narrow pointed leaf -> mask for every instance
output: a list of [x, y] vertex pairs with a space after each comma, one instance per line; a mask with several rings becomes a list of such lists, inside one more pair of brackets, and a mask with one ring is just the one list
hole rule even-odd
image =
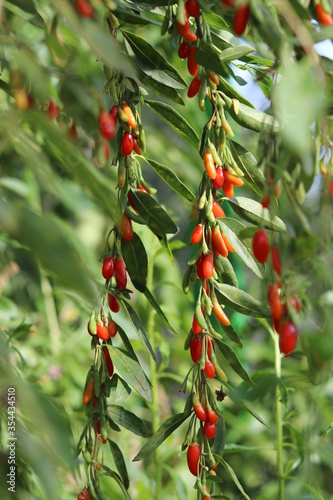
[[228, 387], [228, 395], [238, 406], [242, 408], [249, 413], [257, 420], [263, 425], [267, 427], [271, 427], [246, 403], [244, 398], [239, 396], [238, 395], [236, 391], [231, 387], [229, 383], [224, 384]]
[[189, 414], [179, 413], [167, 419], [151, 438], [147, 442], [133, 460], [133, 461], [137, 461], [141, 460], [145, 457], [150, 454], [161, 445], [161, 443], [179, 427], [189, 416]]
[[250, 500], [250, 498], [245, 492], [234, 471], [230, 465], [220, 456], [216, 455], [215, 457], [218, 462], [221, 463], [228, 473], [237, 487], [244, 497], [248, 500]]
[[182, 138], [186, 140], [191, 144], [198, 150], [199, 144], [199, 138], [196, 132], [186, 120], [175, 110], [170, 106], [162, 102], [158, 101], [149, 100], [145, 100], [145, 102], [154, 112], [158, 116], [175, 130]]
[[120, 297], [119, 301], [120, 300], [124, 306], [131, 323], [135, 330], [138, 336], [143, 344], [150, 353], [155, 362], [156, 361], [156, 357], [154, 352], [152, 348], [146, 333], [138, 316], [134, 310], [128, 302]]
[[140, 292], [144, 292], [146, 287], [147, 273], [148, 264], [146, 251], [144, 246], [139, 236], [134, 232], [131, 241], [126, 241], [122, 238], [121, 244], [121, 248], [126, 267], [132, 282], [136, 289], [140, 291]]
[[256, 192], [261, 195], [265, 187], [266, 183], [265, 177], [262, 171], [259, 167], [257, 162], [254, 156], [248, 151], [236, 142], [230, 140], [229, 143], [231, 152], [238, 166], [244, 173], [244, 177], [248, 182], [251, 188]]
[[286, 225], [280, 218], [276, 216], [270, 221], [270, 214], [268, 209], [262, 207], [261, 203], [251, 199], [244, 197], [238, 197], [236, 198], [228, 199], [232, 209], [239, 215], [247, 221], [265, 228], [268, 229], [280, 232], [286, 232]]
[[119, 425], [134, 433], [136, 435], [141, 436], [146, 438], [151, 437], [152, 433], [152, 428], [150, 422], [141, 419], [131, 412], [118, 405], [108, 405], [108, 413], [111, 418]]
[[[237, 254], [243, 261], [259, 278], [263, 277], [260, 269], [257, 263], [248, 249], [244, 244], [230, 228], [228, 222], [223, 221], [219, 220], [220, 227], [223, 232], [227, 237], [232, 246], [235, 248]], [[228, 201], [231, 202], [231, 200]]]
[[130, 386], [134, 389], [145, 399], [151, 403], [152, 398], [151, 389], [148, 380], [139, 363], [131, 358], [127, 352], [119, 348], [112, 346], [108, 345], [108, 350], [109, 348], [111, 358], [116, 369], [119, 373]]
[[176, 192], [182, 196], [189, 201], [193, 203], [195, 196], [172, 170], [168, 167], [154, 160], [150, 159], [144, 159], [153, 169], [165, 182], [167, 184]]
[[152, 294], [148, 288], [146, 287], [144, 291], [144, 294], [147, 299], [151, 305], [155, 310], [159, 316], [169, 329], [173, 331], [173, 332], [177, 334], [177, 332], [171, 324], [161, 308]]
[[236, 354], [232, 348], [221, 340], [215, 338], [215, 342], [219, 348], [224, 357], [228, 362], [233, 369], [245, 382], [249, 382], [253, 384], [253, 382], [248, 374], [240, 362]]
[[169, 233], [173, 234], [177, 232], [177, 227], [170, 217], [160, 205], [149, 195], [145, 193], [138, 190], [132, 190], [131, 194], [133, 202], [139, 213], [146, 221], [152, 231], [158, 235]]
[[271, 316], [271, 312], [269, 307], [251, 296], [242, 290], [238, 288], [225, 284], [214, 282], [215, 292], [219, 301], [223, 304], [233, 309], [234, 310], [243, 314], [262, 318]]
[[113, 441], [109, 439], [108, 440], [115, 464], [117, 468], [123, 483], [126, 490], [129, 488], [129, 479], [125, 462], [123, 455], [120, 449], [117, 444]]
[[219, 54], [219, 58], [221, 62], [230, 62], [237, 59], [241, 60], [245, 56], [255, 51], [253, 50], [256, 50], [252, 47], [244, 45], [237, 45], [239, 46], [234, 46], [227, 48], [224, 50]]
[[101, 463], [102, 469], [106, 472], [106, 476], [108, 476], [112, 478], [116, 481], [118, 485], [121, 489], [124, 496], [124, 500], [131, 500], [131, 498], [121, 478], [118, 473], [117, 473], [105, 465]]
[[186, 87], [187, 85], [185, 81], [179, 73], [157, 50], [144, 39], [137, 35], [126, 30], [122, 30], [123, 35], [124, 35], [131, 47], [137, 58], [143, 63], [146, 68], [155, 68], [159, 70], [163, 70], [171, 75], [176, 81], [180, 83], [182, 88]]

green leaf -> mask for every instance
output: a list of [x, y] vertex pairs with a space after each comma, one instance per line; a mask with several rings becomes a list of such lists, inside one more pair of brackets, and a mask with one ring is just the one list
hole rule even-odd
[[122, 30], [122, 32], [131, 47], [131, 48], [136, 56], [144, 66], [145, 69], [151, 68], [159, 70], [165, 72], [173, 77], [180, 84], [180, 88], [183, 88], [187, 86], [186, 82], [175, 68], [155, 49], [144, 39], [135, 34], [125, 30]]
[[290, 476], [287, 478], [298, 482], [305, 488], [313, 494], [316, 499], [321, 500], [325, 500], [323, 496], [319, 493], [317, 488], [309, 484], [298, 477], [296, 476]]
[[195, 197], [193, 193], [187, 187], [172, 170], [168, 167], [154, 160], [145, 158], [145, 160], [153, 169], [165, 182], [167, 184], [176, 192], [182, 196], [189, 201], [193, 202]]
[[263, 190], [265, 189], [266, 183], [265, 177], [262, 171], [258, 166], [257, 161], [253, 155], [239, 144], [234, 141], [229, 140], [230, 148], [232, 154], [238, 166], [244, 173], [244, 177], [247, 181], [252, 189], [259, 194], [262, 195]]
[[221, 340], [215, 338], [215, 342], [219, 348], [224, 357], [228, 362], [233, 369], [245, 382], [249, 382], [253, 384], [253, 382], [248, 374], [240, 362], [236, 354], [232, 348], [227, 344]]
[[237, 393], [231, 386], [228, 382], [224, 384], [228, 387], [228, 396], [239, 406], [249, 413], [257, 420], [263, 425], [267, 427], [271, 427], [246, 403], [244, 397], [239, 397]]
[[164, 98], [169, 99], [179, 104], [184, 105], [184, 102], [179, 93], [171, 86], [163, 83], [161, 75], [157, 70], [143, 70], [132, 56], [130, 60], [136, 71], [139, 79], [150, 89], [155, 93], [160, 96]]
[[[223, 232], [227, 237], [230, 243], [235, 249], [237, 254], [243, 261], [259, 278], [263, 277], [260, 269], [257, 263], [245, 245], [229, 227], [225, 221], [219, 220], [219, 224]], [[233, 200], [229, 200], [230, 203]]]
[[[226, 108], [230, 114], [235, 120], [238, 123], [236, 119], [233, 114], [234, 110], [232, 99], [237, 99], [240, 103], [239, 105], [240, 113], [244, 112], [242, 116], [244, 119], [249, 117], [247, 116], [252, 116], [251, 111], [255, 112], [253, 104], [249, 101], [241, 94], [236, 90], [234, 86], [229, 83], [226, 79], [222, 77], [221, 80], [224, 94], [223, 93], [223, 98], [226, 103], [227, 99], [233, 105], [231, 110], [227, 105]], [[247, 114], [244, 110], [248, 110]]]
[[122, 253], [126, 266], [128, 272], [132, 282], [136, 289], [141, 292], [145, 292], [147, 277], [147, 270], [148, 266], [146, 250], [139, 236], [134, 232], [131, 241], [125, 241], [122, 237], [121, 243], [121, 247]]
[[241, 60], [243, 57], [249, 54], [255, 50], [254, 48], [249, 46], [243, 45], [239, 45], [224, 49], [219, 55], [219, 58], [221, 62], [230, 62], [237, 59]]
[[64, 287], [78, 292], [88, 299], [94, 301], [95, 290], [91, 272], [87, 267], [70, 236], [63, 225], [57, 218], [42, 216], [25, 208], [17, 208], [9, 207], [0, 197], [0, 228], [6, 232], [23, 245], [29, 248], [34, 255], [53, 278]]
[[114, 365], [116, 369], [119, 373], [130, 386], [135, 390], [145, 399], [150, 402], [152, 401], [151, 389], [146, 377], [139, 363], [131, 358], [127, 352], [119, 348], [113, 346], [107, 345]]
[[224, 93], [222, 94], [225, 104], [225, 108], [236, 122], [240, 125], [244, 127], [257, 132], [261, 132], [265, 131], [269, 133], [275, 133], [279, 132], [279, 122], [271, 116], [261, 111], [257, 110], [241, 101], [245, 100], [238, 94], [238, 97], [230, 84], [224, 80], [223, 84], [226, 88], [226, 92], [232, 94], [230, 95], [240, 101], [238, 113], [235, 112], [233, 100]]
[[129, 479], [125, 462], [123, 455], [120, 449], [117, 444], [113, 441], [109, 439], [108, 440], [113, 457], [114, 461], [126, 490], [129, 488]]
[[168, 233], [175, 234], [178, 230], [176, 225], [162, 207], [149, 195], [139, 190], [131, 190], [131, 195], [135, 206], [139, 213], [146, 221], [149, 227], [155, 234], [160, 235]]
[[234, 471], [230, 465], [220, 456], [216, 455], [215, 457], [218, 462], [221, 463], [228, 473], [239, 490], [242, 494], [247, 500], [251, 500], [250, 498], [245, 492]]
[[129, 411], [118, 405], [108, 405], [108, 414], [116, 423], [130, 431], [136, 435], [141, 436], [146, 438], [152, 436], [152, 430], [151, 423], [138, 417], [133, 413]]
[[175, 130], [182, 138], [186, 140], [198, 150], [199, 144], [199, 138], [196, 132], [186, 120], [174, 109], [170, 106], [164, 103], [159, 101], [145, 100], [145, 102], [154, 112], [158, 116]]
[[179, 413], [167, 419], [151, 438], [149, 439], [140, 451], [135, 457], [132, 461], [137, 461], [141, 460], [150, 454], [161, 445], [163, 441], [175, 431], [189, 416], [189, 414]]
[[[278, 118], [281, 123], [281, 133], [286, 145], [288, 145], [289, 149], [302, 156], [314, 148], [314, 143], [312, 136], [311, 124], [316, 121], [323, 111], [326, 103], [326, 97], [321, 84], [315, 74], [307, 57], [295, 64], [287, 58], [286, 58], [282, 67], [281, 78], [277, 84], [273, 87], [272, 96], [272, 100], [275, 107]], [[306, 107], [303, 103], [307, 103]]]
[[269, 307], [251, 296], [242, 290], [238, 288], [225, 284], [217, 283], [215, 280], [214, 286], [217, 297], [221, 303], [226, 305], [234, 310], [246, 315], [263, 318], [271, 316], [271, 312]]
[[222, 275], [221, 276], [221, 281], [230, 285], [238, 287], [238, 281], [233, 267], [231, 263], [227, 257], [222, 257], [221, 254], [218, 258], [218, 259], [221, 263], [223, 267], [223, 272], [218, 274]]
[[280, 218], [276, 216], [270, 221], [270, 214], [268, 209], [262, 207], [261, 203], [251, 199], [244, 197], [238, 197], [236, 198], [228, 199], [229, 202], [233, 211], [239, 215], [244, 219], [258, 226], [264, 227], [264, 228], [280, 232], [286, 232], [287, 229], [285, 224]]
[[148, 338], [146, 333], [138, 316], [134, 310], [128, 302], [122, 298], [119, 298], [125, 309], [132, 325], [141, 341], [146, 348], [150, 353], [155, 362], [156, 361], [156, 357]]
[[177, 332], [174, 328], [170, 323], [168, 319], [152, 294], [148, 288], [146, 287], [144, 291], [144, 294], [147, 299], [151, 305], [155, 310], [159, 316], [170, 330], [177, 334]]
[[150, 18], [134, 13], [133, 10], [125, 9], [123, 5], [121, 6], [123, 7], [116, 7], [116, 8], [113, 12], [117, 18], [131, 25], [131, 26], [140, 25], [138, 26], [143, 26], [151, 24], [154, 25], [159, 26], [162, 24]]
[[229, 73], [227, 65], [219, 60], [220, 55], [218, 50], [210, 43], [204, 40], [202, 40], [199, 45], [196, 52], [195, 57], [197, 63], [205, 67], [218, 75], [228, 76]]
[[214, 442], [213, 453], [222, 456], [225, 447], [226, 439], [226, 431], [224, 418], [220, 416], [216, 425], [216, 434], [214, 440]]
[[102, 468], [105, 472], [106, 473], [105, 475], [110, 477], [114, 479], [117, 483], [120, 488], [121, 489], [124, 496], [123, 498], [126, 500], [131, 500], [131, 497], [130, 497], [128, 492], [124, 485], [122, 480], [118, 473], [110, 469], [110, 468], [103, 464], [101, 464]]
[[223, 331], [224, 332], [228, 335], [229, 339], [235, 343], [241, 348], [243, 347], [243, 344], [236, 331], [232, 325], [227, 326], [220, 324], [221, 327]]

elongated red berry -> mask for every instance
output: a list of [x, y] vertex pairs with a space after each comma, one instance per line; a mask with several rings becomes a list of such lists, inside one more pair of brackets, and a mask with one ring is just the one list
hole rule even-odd
[[204, 432], [206, 436], [208, 439], [212, 439], [215, 437], [216, 431], [216, 425], [208, 420], [205, 423], [204, 428]]
[[212, 183], [215, 189], [221, 189], [225, 180], [224, 172], [222, 168], [221, 167], [217, 167], [216, 170], [216, 175], [215, 179], [212, 179]]
[[271, 309], [272, 316], [275, 320], [279, 320], [282, 317], [283, 309], [281, 298], [279, 292], [279, 288], [277, 284], [276, 283], [271, 285], [268, 288], [268, 302]]
[[115, 276], [116, 282], [118, 287], [121, 291], [125, 289], [127, 284], [127, 274], [125, 264], [123, 260], [123, 259], [116, 257], [114, 261]]
[[107, 341], [109, 338], [109, 333], [107, 328], [104, 324], [100, 323], [97, 323], [97, 336], [102, 340], [103, 340]]
[[51, 100], [49, 103], [47, 110], [48, 115], [51, 120], [54, 120], [58, 118], [60, 113], [59, 107], [58, 106], [55, 102]]
[[212, 251], [205, 256], [205, 257], [203, 261], [203, 267], [202, 265], [203, 274], [205, 278], [209, 279], [213, 276], [214, 268], [214, 257]]
[[192, 325], [192, 330], [194, 335], [199, 335], [197, 334], [201, 333], [202, 329], [198, 323], [196, 317], [195, 313], [194, 315]]
[[134, 143], [133, 136], [130, 132], [126, 131], [123, 136], [121, 143], [121, 150], [123, 155], [126, 156], [130, 155], [132, 152], [134, 147]]
[[195, 363], [199, 360], [201, 356], [201, 352], [202, 342], [200, 338], [196, 337], [195, 337], [191, 340], [190, 345], [190, 352], [193, 363]]
[[195, 57], [197, 48], [195, 47], [197, 46], [192, 46], [190, 49], [187, 61], [187, 67], [190, 74], [191, 75], [194, 77], [196, 77], [199, 71], [199, 67], [197, 62], [196, 61]]
[[104, 110], [100, 110], [99, 117], [99, 128], [102, 135], [105, 139], [109, 140], [114, 138], [115, 134], [115, 122], [112, 116]]
[[206, 410], [207, 416], [208, 421], [214, 424], [216, 424], [218, 420], [218, 417], [215, 411], [211, 408], [207, 411]]
[[203, 264], [205, 257], [205, 256], [203, 253], [199, 258], [196, 263], [196, 267], [197, 275], [200, 280], [203, 280], [205, 277], [203, 270]]
[[186, 59], [187, 58], [189, 54], [190, 46], [188, 42], [187, 41], [183, 41], [180, 45], [178, 50], [178, 54], [179, 58], [184, 59]]
[[241, 36], [244, 32], [249, 19], [250, 11], [250, 7], [248, 4], [244, 4], [242, 5], [241, 5], [236, 9], [233, 21], [233, 29], [235, 34], [239, 36]]
[[108, 303], [111, 311], [115, 313], [119, 312], [120, 307], [119, 303], [117, 299], [113, 294], [109, 293], [108, 296]]
[[94, 17], [94, 10], [92, 6], [89, 1], [90, 0], [75, 0], [75, 6], [76, 10], [81, 17], [90, 18]]
[[200, 17], [200, 8], [198, 3], [197, 0], [188, 0], [186, 3], [186, 4], [188, 15], [193, 17], [196, 18]]
[[214, 378], [216, 373], [215, 368], [212, 362], [208, 361], [206, 361], [205, 366], [205, 373], [208, 378]]
[[267, 234], [265, 230], [263, 229], [259, 229], [255, 234], [253, 238], [252, 245], [252, 247], [253, 253], [256, 259], [261, 263], [265, 263], [268, 257], [269, 253], [269, 243]]
[[132, 239], [133, 235], [133, 231], [132, 222], [129, 216], [125, 213], [121, 216], [120, 230], [122, 237], [125, 241], [129, 241]]
[[281, 264], [279, 249], [275, 247], [274, 246], [271, 250], [271, 256], [273, 269], [276, 271], [279, 276], [281, 276], [282, 272], [282, 262]]
[[117, 325], [114, 321], [110, 321], [108, 325], [108, 331], [111, 338], [115, 337], [115, 334], [116, 336], [118, 330]]
[[112, 257], [109, 257], [104, 260], [102, 268], [102, 274], [104, 278], [104, 279], [108, 280], [111, 279], [114, 273], [114, 262]]
[[201, 79], [197, 77], [195, 77], [192, 81], [188, 88], [187, 95], [189, 98], [193, 98], [194, 97], [199, 93], [201, 86]]
[[293, 352], [297, 344], [298, 334], [297, 330], [295, 326], [292, 322], [288, 322], [283, 324], [280, 334], [279, 340], [280, 348], [281, 352], [286, 356], [287, 356]]
[[221, 206], [214, 200], [213, 203], [212, 211], [215, 218], [224, 218], [225, 216], [225, 214]]
[[113, 363], [110, 356], [109, 351], [106, 345], [105, 344], [102, 348], [105, 359], [106, 364], [108, 372], [111, 378], [114, 372], [114, 368]]
[[198, 444], [199, 443], [191, 443], [188, 448], [187, 453], [187, 459], [188, 467], [191, 473], [195, 476], [197, 476], [200, 471], [201, 468], [199, 464], [200, 454], [200, 448]]
[[201, 240], [203, 236], [203, 226], [202, 224], [198, 224], [194, 229], [191, 236], [191, 243], [195, 245], [196, 244], [198, 244]]

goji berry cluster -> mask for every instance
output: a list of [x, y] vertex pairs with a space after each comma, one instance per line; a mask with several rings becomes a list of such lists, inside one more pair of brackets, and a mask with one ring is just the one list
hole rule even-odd
[[[268, 287], [268, 303], [271, 310], [272, 323], [276, 332], [280, 335], [279, 341], [281, 352], [286, 356], [292, 353], [296, 347], [298, 336], [297, 328], [290, 319], [289, 314], [289, 310], [286, 297], [283, 304], [281, 276], [282, 278], [282, 266], [279, 249], [276, 246], [270, 247], [268, 236], [264, 229], [260, 229], [254, 235], [252, 243], [253, 254], [258, 261], [263, 264], [267, 261], [269, 254], [271, 255], [271, 265], [276, 278], [275, 282]], [[299, 312], [299, 300], [295, 297], [291, 297], [290, 304], [294, 308], [295, 312]]]

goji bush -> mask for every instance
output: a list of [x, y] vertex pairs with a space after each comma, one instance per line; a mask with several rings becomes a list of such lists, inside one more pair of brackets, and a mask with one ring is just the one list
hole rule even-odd
[[[119, 0], [17, 0], [0, 5], [1, 51], [0, 104], [1, 121], [0, 233], [1, 423], [1, 473], [5, 486], [11, 460], [9, 422], [15, 421], [15, 496], [42, 498], [180, 498], [330, 498], [333, 494], [330, 478], [333, 465], [332, 422], [332, 215], [333, 205], [332, 106], [333, 10], [328, 0], [229, 0], [149, 0], [135, 2]], [[7, 406], [8, 388], [16, 388], [16, 410]], [[12, 495], [9, 482], [2, 497]]]

